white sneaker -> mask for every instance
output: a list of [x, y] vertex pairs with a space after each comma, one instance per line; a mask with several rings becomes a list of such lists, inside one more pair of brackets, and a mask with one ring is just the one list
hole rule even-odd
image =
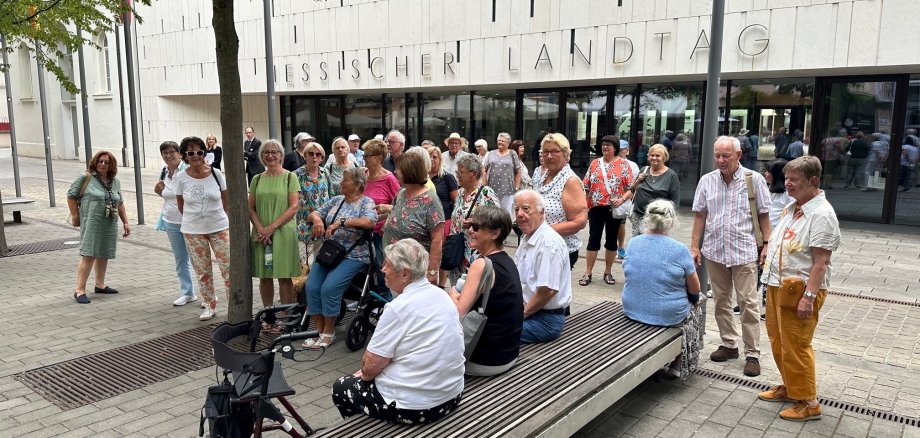
[[190, 296], [182, 295], [176, 299], [173, 303], [174, 306], [182, 306], [188, 303], [193, 302], [198, 300], [198, 296]]
[[216, 310], [209, 307], [203, 311], [199, 317], [199, 320], [204, 321], [212, 319], [215, 315], [216, 314]]
[[208, 307], [208, 303], [207, 303], [203, 301], [200, 303], [200, 307], [203, 309], [209, 308]]
[[346, 306], [347, 310], [352, 311], [356, 310], [358, 306], [358, 301], [350, 301], [352, 302], [348, 302]]

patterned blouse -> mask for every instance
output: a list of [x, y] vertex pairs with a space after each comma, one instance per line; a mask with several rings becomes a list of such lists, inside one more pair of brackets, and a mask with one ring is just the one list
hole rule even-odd
[[311, 213], [317, 210], [327, 202], [330, 196], [329, 191], [330, 185], [328, 171], [324, 168], [320, 167], [316, 178], [309, 176], [306, 172], [305, 167], [300, 167], [293, 172], [298, 178], [300, 185], [300, 208], [296, 214], [298, 239], [305, 242], [310, 240], [310, 235], [312, 228], [312, 224], [308, 218]]
[[[376, 222], [377, 218], [374, 201], [370, 197], [364, 196], [352, 203], [345, 202], [344, 195], [339, 195], [330, 199], [316, 211], [328, 226], [335, 221], [342, 219], [369, 218]], [[359, 240], [366, 230], [361, 228], [340, 227], [333, 234], [333, 239], [344, 246], [347, 251]], [[356, 245], [346, 257], [364, 263], [371, 263], [367, 244]]]
[[[580, 181], [575, 173], [571, 169], [567, 163], [554, 177], [549, 183], [545, 184], [546, 172], [541, 172], [538, 176], [536, 172], [533, 180], [534, 190], [543, 196], [545, 204], [545, 222], [552, 225], [566, 221], [566, 216], [562, 202], [562, 195], [566, 183], [569, 179], [574, 178]], [[570, 253], [580, 250], [581, 245], [581, 241], [577, 233], [567, 236], [562, 236], [567, 245]]]
[[[478, 188], [468, 195], [465, 192], [465, 188], [458, 188], [458, 193], [451, 219], [449, 234], [455, 234], [466, 231], [462, 229], [462, 222], [474, 200]], [[481, 205], [488, 205], [500, 207], [499, 198], [491, 188], [483, 185], [483, 189], [476, 203], [477, 207]], [[469, 242], [465, 241], [465, 253], [466, 259], [470, 264], [479, 256], [478, 252], [469, 247]]]
[[445, 221], [443, 210], [440, 202], [435, 192], [430, 189], [411, 199], [406, 199], [407, 193], [406, 189], [401, 189], [397, 195], [395, 202], [383, 228], [383, 245], [386, 246], [405, 238], [410, 238], [414, 239], [424, 246], [426, 250], [431, 251], [431, 231], [439, 224]]
[[[587, 189], [587, 207], [608, 206], [611, 202], [611, 197], [618, 198], [623, 196], [633, 181], [629, 166], [620, 158], [615, 158], [612, 163], [608, 163], [601, 157], [592, 162], [582, 182]], [[606, 180], [602, 172], [607, 174]]]

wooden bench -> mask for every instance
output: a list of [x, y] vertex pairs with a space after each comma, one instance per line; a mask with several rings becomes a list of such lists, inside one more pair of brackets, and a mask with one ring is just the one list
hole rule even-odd
[[16, 197], [7, 199], [5, 197], [2, 201], [3, 212], [12, 211], [14, 223], [22, 223], [21, 211], [35, 208], [35, 200], [23, 197]]
[[493, 377], [467, 377], [461, 406], [449, 416], [436, 423], [412, 427], [386, 423], [363, 416], [352, 417], [340, 424], [321, 431], [319, 437], [491, 437], [496, 436], [527, 437], [560, 437], [572, 435], [669, 362], [681, 352], [682, 332], [677, 328], [654, 327], [632, 321], [626, 318], [619, 303], [605, 302], [568, 317], [562, 336], [554, 342], [522, 346], [517, 365], [507, 373]]

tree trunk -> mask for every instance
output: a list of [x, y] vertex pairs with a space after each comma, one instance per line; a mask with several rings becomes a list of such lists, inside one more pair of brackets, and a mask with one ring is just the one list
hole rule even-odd
[[215, 33], [217, 66], [220, 90], [220, 118], [223, 143], [224, 162], [223, 166], [228, 186], [231, 259], [231, 286], [228, 308], [228, 322], [235, 323], [252, 319], [252, 283], [250, 257], [250, 226], [247, 201], [248, 195], [247, 181], [243, 165], [244, 161], [241, 137], [243, 125], [241, 87], [238, 62], [239, 40], [235, 29], [233, 0], [213, 0], [213, 14], [212, 25]]

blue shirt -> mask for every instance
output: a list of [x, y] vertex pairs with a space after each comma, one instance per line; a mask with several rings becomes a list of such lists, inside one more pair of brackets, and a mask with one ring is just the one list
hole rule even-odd
[[[364, 195], [353, 203], [344, 202], [344, 195], [339, 195], [332, 198], [316, 211], [324, 221], [327, 227], [341, 219], [368, 218], [376, 223], [377, 219], [374, 200]], [[361, 228], [339, 227], [333, 234], [332, 238], [341, 244], [348, 250], [359, 240], [366, 230]], [[370, 263], [370, 255], [366, 243], [354, 247], [352, 251], [345, 257], [364, 263]], [[338, 209], [341, 204], [341, 210]]]
[[646, 233], [629, 240], [623, 264], [625, 282], [622, 297], [624, 313], [628, 318], [647, 324], [661, 326], [673, 326], [682, 323], [690, 312], [690, 305], [687, 298], [686, 277], [695, 272], [695, 266], [691, 255], [686, 245], [667, 236]]

